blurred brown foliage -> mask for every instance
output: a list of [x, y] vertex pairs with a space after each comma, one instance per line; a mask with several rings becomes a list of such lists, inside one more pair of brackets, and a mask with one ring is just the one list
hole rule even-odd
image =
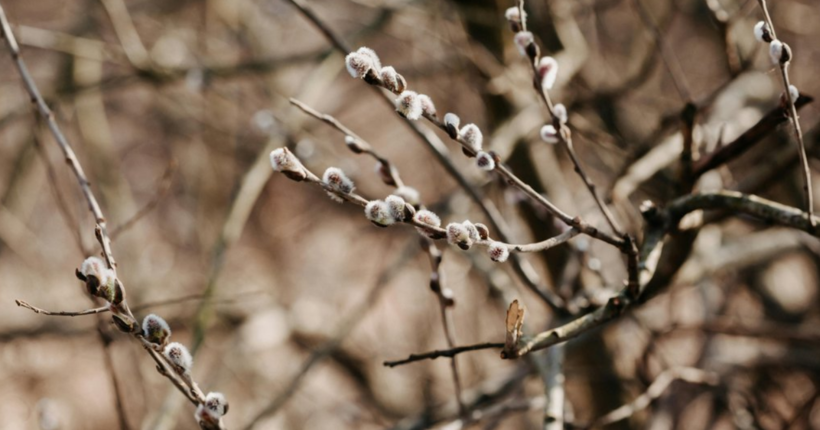
[[[317, 347], [324, 352], [277, 412], [259, 422], [256, 428], [333, 429], [422, 428], [447, 425], [457, 418], [449, 363], [445, 358], [386, 369], [381, 362], [446, 346], [436, 297], [428, 288], [430, 267], [412, 228], [375, 229], [355, 206], [334, 204], [321, 191], [269, 173], [269, 149], [287, 145], [316, 173], [335, 165], [349, 173], [361, 194], [376, 198], [391, 192], [373, 172], [373, 161], [348, 152], [339, 133], [288, 104], [291, 96], [339, 119], [396, 164], [406, 183], [419, 189], [424, 202], [454, 220], [485, 221], [470, 199], [379, 97], [345, 72], [343, 57], [287, 0], [3, 1], [33, 76], [73, 144], [113, 229], [153, 202], [157, 206], [113, 241], [121, 275], [138, 318], [155, 311], [171, 322], [175, 340], [188, 344], [202, 335], [193, 373], [205, 390], [223, 391], [231, 401], [228, 428], [242, 428], [284, 391]], [[741, 217], [716, 220], [702, 228], [685, 263], [661, 295], [619, 320], [568, 343], [565, 367], [568, 425], [582, 425], [634, 399], [665, 370], [688, 365], [720, 374], [717, 386], [675, 382], [650, 407], [613, 427], [680, 428], [820, 428], [818, 245], [815, 237]], [[562, 64], [553, 98], [567, 105], [577, 153], [629, 232], [641, 231], [638, 203], [649, 198], [660, 205], [677, 196], [676, 154], [631, 186], [620, 182], [636, 160], [682, 141], [678, 117], [687, 101], [698, 105], [695, 135], [702, 154], [733, 140], [779, 103], [782, 85], [765, 48], [751, 36], [760, 13], [754, 0], [552, 0], [526, 3], [530, 26], [542, 48]], [[95, 318], [51, 319], [14, 306], [17, 297], [51, 310], [85, 309], [92, 306], [72, 272], [86, 256], [98, 253], [92, 222], [75, 180], [33, 109], [5, 48], [0, 60], [0, 293], [0, 379], [0, 429], [107, 429], [119, 426], [113, 388], [97, 329], [111, 333], [111, 353], [130, 428], [195, 429], [190, 406], [157, 372], [140, 347]], [[532, 89], [529, 67], [517, 52], [503, 14], [512, 1], [311, 0], [315, 14], [352, 46], [369, 46], [404, 75], [413, 89], [431, 96], [440, 112], [452, 112], [484, 129], [486, 146], [498, 153], [519, 176], [560, 206], [605, 230], [605, 222], [565, 153], [540, 141], [537, 131], [548, 117]], [[506, 264], [494, 264], [479, 249], [466, 252], [442, 244], [444, 280], [456, 299], [454, 323], [458, 345], [503, 340], [505, 298], [517, 298], [528, 308], [525, 332], [534, 333], [559, 323], [546, 306], [521, 284]], [[735, 161], [704, 174], [699, 190], [742, 189], [794, 207], [803, 207], [802, 184], [791, 129], [784, 124]], [[525, 257], [558, 292], [595, 301], [620, 289], [626, 274], [619, 252], [580, 236], [561, 248]], [[458, 356], [465, 399], [479, 410], [541, 396], [544, 388], [536, 370], [546, 353], [504, 361], [491, 349]], [[781, 0], [770, 5], [778, 35], [794, 49], [791, 78], [802, 94], [820, 95], [820, 9], [814, 0]], [[553, 218], [493, 176], [479, 170], [451, 144], [452, 162], [499, 207], [518, 244], [545, 239], [557, 232]], [[476, 424], [474, 428], [541, 428], [541, 406], [514, 409]], [[819, 109], [811, 103], [800, 111], [811, 163], [816, 173]], [[161, 191], [168, 165], [174, 165], [167, 194]], [[213, 296], [204, 306], [199, 299], [207, 289]]]

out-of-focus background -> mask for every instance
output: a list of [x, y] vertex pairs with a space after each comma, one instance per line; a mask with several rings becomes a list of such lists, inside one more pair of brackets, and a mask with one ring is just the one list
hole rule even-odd
[[[271, 174], [267, 153], [286, 145], [316, 174], [337, 165], [350, 175], [362, 195], [381, 199], [392, 191], [375, 173], [372, 159], [349, 152], [340, 133], [289, 105], [290, 96], [340, 120], [393, 162], [403, 177], [446, 221], [487, 221], [465, 192], [380, 95], [345, 71], [344, 56], [290, 2], [283, 0], [160, 1], [156, 0], [1, 0], [32, 75], [76, 151], [106, 214], [128, 300], [138, 318], [154, 312], [170, 321], [176, 342], [198, 343], [193, 374], [205, 391], [222, 391], [230, 401], [227, 428], [296, 429], [459, 428], [450, 363], [446, 358], [387, 369], [381, 362], [447, 346], [437, 297], [429, 289], [430, 265], [411, 227], [374, 228], [358, 207], [331, 202], [320, 189]], [[800, 232], [766, 226], [744, 217], [729, 217], [704, 225], [686, 262], [659, 296], [636, 311], [568, 343], [565, 367], [568, 427], [583, 426], [640, 396], [662, 372], [686, 366], [717, 376], [716, 384], [675, 381], [641, 410], [610, 428], [820, 428], [820, 348], [817, 239]], [[753, 0], [553, 0], [526, 2], [530, 29], [546, 53], [556, 57], [561, 67], [552, 99], [568, 106], [575, 147], [587, 171], [629, 232], [641, 234], [640, 201], [662, 204], [676, 197], [682, 109], [691, 100], [698, 108], [694, 135], [702, 154], [733, 140], [778, 105], [783, 89], [778, 70], [751, 31], [763, 14]], [[98, 254], [93, 220], [52, 136], [37, 117], [5, 46], [0, 51], [0, 392], [0, 429], [195, 429], [192, 406], [160, 375], [137, 341], [114, 330], [108, 317], [49, 318], [15, 306], [15, 298], [49, 310], [79, 310], [95, 306], [72, 274], [86, 256]], [[407, 79], [409, 88], [430, 95], [440, 113], [453, 112], [484, 130], [485, 147], [495, 151], [518, 175], [565, 210], [607, 231], [607, 226], [564, 151], [537, 138], [548, 116], [532, 88], [531, 68], [517, 50], [503, 12], [515, 2], [494, 0], [303, 0], [346, 44], [371, 47]], [[527, 308], [525, 333], [536, 333], [561, 322], [506, 264], [492, 263], [480, 247], [467, 252], [442, 243], [444, 284], [454, 295], [453, 323], [457, 345], [503, 341], [505, 307], [515, 298]], [[485, 415], [470, 428], [533, 429], [542, 427], [542, 352], [517, 360], [501, 360], [496, 349], [458, 355], [464, 402]], [[703, 176], [699, 190], [738, 189], [802, 208], [802, 183], [791, 129], [784, 124], [738, 159]], [[579, 236], [563, 247], [526, 257], [543, 281], [564, 297], [600, 302], [623, 287], [626, 266], [617, 250]], [[815, 0], [781, 0], [769, 2], [777, 34], [795, 52], [789, 76], [803, 95], [820, 95], [820, 8]], [[495, 176], [479, 170], [444, 133], [437, 131], [457, 169], [497, 206], [517, 244], [545, 239], [558, 231], [554, 219]], [[817, 173], [818, 107], [811, 103], [800, 111], [811, 165]]]

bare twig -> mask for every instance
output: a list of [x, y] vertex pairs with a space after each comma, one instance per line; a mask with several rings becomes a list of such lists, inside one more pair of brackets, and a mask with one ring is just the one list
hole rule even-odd
[[80, 311], [50, 311], [33, 306], [22, 300], [14, 300], [17, 306], [28, 309], [36, 313], [51, 316], [68, 316], [72, 317], [89, 315], [107, 312], [111, 310], [108, 306]]
[[[447, 293], [443, 285], [444, 280], [440, 268], [442, 257], [442, 253], [431, 240], [424, 238], [422, 244], [428, 255], [431, 267], [430, 284], [431, 290], [436, 294], [439, 304], [445, 338], [450, 349], [454, 348], [456, 343], [452, 318], [452, 308], [455, 303], [452, 295]], [[451, 357], [451, 368], [454, 384], [456, 401], [459, 407], [460, 416], [465, 417], [468, 412], [462, 398], [462, 386], [458, 370], [458, 366], [456, 356]]]
[[[803, 172], [804, 188], [806, 199], [806, 216], [811, 227], [814, 228], [816, 224], [813, 214], [813, 197], [810, 166], [809, 165], [802, 132], [795, 103], [798, 102], [794, 98], [790, 90], [791, 86], [788, 71], [790, 62], [788, 61], [779, 61], [779, 68], [784, 87], [785, 94], [785, 98], [788, 102], [789, 115], [794, 129], [795, 137], [798, 143], [800, 159]], [[777, 40], [776, 33], [773, 22], [769, 13], [766, 0], [757, 0], [763, 13], [765, 21], [771, 34], [772, 39]]]
[[[53, 165], [49, 159], [47, 152], [39, 137], [40, 128], [38, 125], [33, 132], [33, 138], [34, 144], [46, 167], [47, 174], [49, 178], [49, 187], [58, 205], [58, 209], [71, 232], [73, 236], [78, 248], [83, 255], [87, 254], [83, 244], [80, 230], [77, 227], [77, 222], [62, 194], [56, 185], [60, 183], [57, 179], [57, 175]], [[39, 125], [40, 116], [35, 116]]]
[[113, 228], [110, 234], [111, 239], [115, 238], [120, 234], [126, 231], [134, 225], [145, 216], [151, 212], [167, 194], [170, 190], [172, 182], [172, 178], [177, 166], [176, 161], [171, 161], [165, 171], [161, 179], [159, 188], [155, 196], [150, 200], [128, 220]]
[[681, 99], [685, 102], [691, 101], [691, 94], [688, 83], [679, 61], [668, 44], [663, 34], [646, 8], [640, 0], [633, 0], [641, 18], [650, 30], [656, 42], [656, 46], [673, 82], [674, 85]]
[[[624, 233], [611, 212], [596, 191], [596, 187], [585, 172], [575, 151], [572, 142], [570, 129], [555, 112], [554, 106], [547, 89], [541, 85], [541, 78], [538, 71], [538, 64], [540, 60], [540, 48], [533, 40], [526, 50], [533, 76], [533, 87], [549, 112], [558, 137], [573, 162], [576, 172], [582, 180], [616, 236], [622, 237]], [[559, 214], [552, 212], [569, 225], [576, 227], [570, 220]], [[603, 240], [617, 247], [624, 242], [614, 243], [597, 236], [592, 236]], [[519, 4], [519, 11], [523, 10], [523, 0]]]
[[355, 329], [377, 300], [389, 281], [405, 266], [406, 262], [414, 257], [419, 252], [419, 247], [414, 243], [406, 247], [389, 266], [382, 271], [368, 293], [367, 297], [349, 313], [340, 325], [334, 335], [311, 353], [310, 357], [303, 362], [298, 372], [285, 384], [283, 389], [269, 402], [267, 406], [253, 416], [249, 423], [243, 427], [243, 430], [251, 430], [261, 420], [276, 413], [293, 395], [299, 387], [303, 379], [312, 368], [333, 352], [338, 349], [345, 338]]
[[0, 4], [0, 24], [6, 45], [10, 52], [13, 60], [24, 82], [25, 87], [38, 111], [50, 130], [61, 149], [68, 163], [78, 180], [81, 189], [100, 231], [100, 243], [103, 249], [105, 259], [109, 268], [116, 270], [116, 263], [111, 252], [106, 226], [106, 222], [99, 205], [91, 190], [89, 182], [72, 148], [54, 119], [54, 115], [44, 100], [20, 55], [20, 51], [4, 10]]
[[385, 172], [389, 177], [392, 186], [401, 188], [404, 184], [400, 177], [399, 172], [391, 162], [379, 154], [374, 150], [372, 145], [363, 139], [331, 115], [321, 113], [302, 102], [291, 97], [289, 102], [304, 112], [332, 126], [341, 132], [355, 140], [356, 152], [364, 153], [372, 157], [382, 165], [381, 170]]
[[422, 360], [435, 359], [441, 357], [452, 357], [458, 354], [465, 352], [488, 349], [499, 349], [504, 347], [504, 343], [497, 343], [487, 342], [489, 343], [484, 343], [457, 347], [445, 350], [436, 350], [419, 354], [412, 354], [406, 359], [391, 361], [385, 361], [382, 365], [389, 367], [394, 367]]
[[714, 373], [694, 368], [686, 367], [668, 369], [660, 374], [648, 388], [645, 392], [636, 398], [631, 402], [620, 407], [595, 420], [595, 422], [589, 427], [602, 427], [628, 418], [649, 406], [651, 402], [661, 397], [668, 387], [676, 380], [681, 380], [694, 384], [717, 385], [719, 381], [718, 375]]

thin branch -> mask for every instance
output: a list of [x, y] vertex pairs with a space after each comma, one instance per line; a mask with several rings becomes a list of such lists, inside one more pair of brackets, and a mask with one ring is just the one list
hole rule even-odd
[[50, 311], [33, 306], [22, 300], [14, 300], [17, 306], [28, 309], [36, 313], [51, 316], [67, 316], [72, 317], [89, 315], [102, 313], [110, 311], [110, 307], [107, 306], [80, 311]]
[[84, 248], [80, 230], [77, 227], [77, 221], [74, 217], [63, 195], [57, 187], [59, 183], [56, 172], [53, 165], [49, 159], [47, 152], [40, 139], [39, 135], [40, 127], [40, 117], [35, 115], [38, 125], [35, 129], [33, 135], [34, 144], [42, 160], [46, 167], [46, 171], [49, 178], [49, 189], [51, 190], [63, 219], [72, 233], [78, 248], [84, 256], [88, 253]]
[[105, 259], [109, 268], [116, 270], [116, 263], [110, 250], [110, 240], [107, 235], [106, 222], [99, 205], [91, 190], [89, 182], [71, 146], [65, 137], [55, 120], [52, 112], [41, 95], [20, 54], [19, 47], [13, 33], [2, 5], [0, 5], [0, 24], [4, 40], [11, 54], [13, 60], [24, 82], [24, 85], [39, 113], [47, 125], [61, 149], [67, 162], [77, 178], [81, 189], [100, 231], [99, 240], [103, 250]]
[[[538, 66], [540, 59], [540, 48], [533, 40], [526, 50], [533, 76], [533, 87], [549, 112], [559, 139], [573, 162], [576, 172], [582, 180], [616, 236], [622, 237], [624, 233], [611, 212], [596, 191], [596, 187], [585, 172], [575, 151], [572, 142], [570, 129], [555, 113], [554, 106], [547, 89], [542, 86]], [[597, 236], [593, 236], [611, 244], [626, 252], [626, 248], [622, 248], [623, 242], [614, 243]], [[562, 215], [556, 214], [566, 223], [574, 227], [580, 227], [571, 223], [566, 214]], [[519, 9], [523, 11], [523, 0], [519, 4]], [[542, 205], [545, 203], [537, 199]]]
[[484, 343], [458, 347], [445, 350], [438, 350], [417, 354], [411, 354], [408, 358], [400, 360], [388, 361], [383, 362], [383, 365], [387, 367], [394, 367], [422, 360], [435, 359], [441, 357], [453, 357], [458, 354], [465, 352], [488, 349], [499, 349], [504, 347], [504, 343], [490, 343]]
[[673, 82], [674, 85], [681, 99], [685, 102], [691, 102], [691, 94], [688, 83], [680, 63], [672, 50], [669, 46], [663, 34], [643, 4], [640, 0], [633, 0], [641, 18], [652, 33], [656, 41], [656, 46]]
[[[423, 143], [446, 171], [468, 195], [486, 217], [491, 227], [498, 232], [500, 239], [505, 242], [510, 241], [506, 223], [498, 210], [492, 202], [483, 198], [478, 191], [459, 171], [450, 158], [446, 148], [439, 138], [430, 130], [412, 121], [402, 121]], [[537, 273], [529, 262], [516, 255], [512, 255], [510, 260], [515, 272], [530, 290], [532, 291], [555, 311], [560, 314], [568, 313], [561, 298], [548, 289], [543, 287]], [[351, 48], [301, 0], [287, 0], [295, 7], [321, 31], [334, 47], [344, 55], [351, 53]], [[373, 88], [389, 106], [393, 107], [393, 101], [389, 95]], [[583, 233], [591, 234], [594, 230], [588, 229]], [[537, 195], [532, 189], [530, 196]]]
[[552, 248], [566, 242], [581, 233], [576, 228], [571, 228], [558, 235], [540, 242], [528, 244], [506, 244], [499, 242], [494, 242], [497, 244], [502, 244], [508, 247], [511, 252], [519, 252], [526, 253], [541, 252]]
[[335, 351], [349, 334], [355, 329], [372, 308], [384, 289], [389, 283], [400, 271], [408, 261], [415, 257], [419, 251], [419, 247], [413, 242], [402, 251], [393, 262], [381, 272], [368, 293], [367, 297], [351, 311], [339, 325], [333, 336], [313, 351], [308, 359], [303, 362], [299, 370], [284, 386], [275, 397], [244, 426], [242, 430], [250, 430], [261, 420], [276, 413], [294, 394], [307, 374], [313, 367]]
[[[431, 290], [436, 294], [439, 304], [443, 328], [447, 344], [450, 349], [454, 348], [456, 343], [452, 318], [452, 308], [455, 304], [453, 297], [445, 292], [443, 285], [443, 276], [440, 270], [440, 266], [442, 259], [442, 253], [431, 240], [424, 238], [422, 244], [428, 255], [431, 267], [430, 284]], [[454, 384], [456, 401], [459, 407], [459, 415], [466, 418], [468, 412], [462, 398], [462, 386], [458, 370], [457, 361], [455, 355], [451, 359], [451, 368]]]
[[126, 416], [119, 383], [113, 358], [114, 351], [110, 348], [111, 340], [108, 334], [104, 333], [101, 325], [98, 330], [98, 335], [102, 342], [104, 359], [107, 371], [111, 378], [112, 388], [115, 394], [115, 402], [120, 428], [122, 430], [129, 430], [130, 428]]
[[364, 153], [370, 156], [380, 163], [385, 173], [389, 175], [391, 183], [389, 185], [396, 187], [405, 186], [400, 177], [398, 170], [384, 157], [379, 154], [374, 150], [372, 145], [363, 139], [331, 115], [321, 113], [302, 102], [293, 98], [289, 98], [290, 103], [309, 115], [322, 121], [330, 125], [347, 136], [354, 139], [355, 149], [350, 149], [355, 152], [360, 153]]
[[[813, 214], [813, 194], [810, 168], [809, 164], [802, 132], [797, 112], [796, 101], [793, 97], [789, 87], [791, 87], [788, 69], [791, 59], [784, 61], [779, 61], [779, 68], [785, 91], [785, 98], [788, 102], [789, 116], [793, 126], [796, 139], [798, 143], [800, 159], [803, 172], [804, 184], [804, 188], [806, 199], [806, 216], [812, 229], [816, 224]], [[757, 0], [763, 12], [765, 20], [771, 34], [772, 39], [777, 40], [775, 28], [769, 13], [766, 0]]]
[[145, 216], [151, 212], [168, 193], [171, 187], [173, 175], [177, 167], [177, 162], [172, 160], [169, 164], [161, 179], [159, 188], [155, 196], [149, 201], [129, 219], [112, 229], [110, 236], [113, 239], [133, 226]]
[[719, 384], [719, 378], [716, 373], [688, 367], [683, 367], [666, 370], [660, 374], [647, 389], [644, 393], [637, 397], [631, 402], [620, 407], [595, 420], [595, 422], [589, 427], [602, 427], [628, 418], [640, 411], [646, 408], [655, 400], [661, 397], [670, 385], [676, 380], [680, 380], [694, 384], [701, 384], [713, 386]]
[[[764, 116], [753, 126], [747, 130], [733, 141], [727, 144], [723, 145], [696, 161], [693, 166], [693, 178], [696, 179], [708, 171], [724, 164], [740, 156], [775, 130], [779, 125], [788, 120], [789, 111], [787, 107], [780, 106], [769, 112]], [[811, 96], [801, 95], [796, 101], [795, 106], [797, 109], [801, 108], [814, 101]]]

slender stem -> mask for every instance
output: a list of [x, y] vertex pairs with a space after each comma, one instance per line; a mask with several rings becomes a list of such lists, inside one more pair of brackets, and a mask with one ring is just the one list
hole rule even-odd
[[[450, 349], [454, 348], [456, 343], [452, 318], [452, 308], [455, 303], [453, 298], [449, 296], [444, 292], [443, 285], [444, 280], [440, 270], [440, 266], [442, 259], [442, 253], [431, 240], [427, 239], [422, 242], [428, 255], [431, 267], [430, 284], [432, 291], [436, 294], [439, 304], [443, 329], [448, 346]], [[468, 412], [462, 399], [462, 386], [458, 370], [457, 358], [451, 356], [451, 369], [454, 383], [456, 400], [459, 407], [460, 416], [466, 417]]]
[[[790, 89], [791, 84], [788, 73], [788, 67], [790, 63], [780, 61], [779, 66], [780, 72], [784, 87], [785, 93], [785, 97], [788, 102], [789, 115], [794, 129], [794, 133], [798, 144], [800, 159], [804, 181], [804, 190], [806, 198], [806, 216], [812, 229], [816, 226], [813, 209], [813, 197], [811, 173], [802, 132], [797, 113], [796, 101], [792, 96]], [[757, 0], [763, 12], [766, 23], [773, 39], [777, 40], [776, 31], [768, 9], [766, 0]]]
[[322, 121], [330, 125], [346, 135], [354, 139], [357, 149], [353, 152], [360, 152], [369, 155], [383, 165], [390, 177], [393, 186], [400, 187], [404, 185], [400, 177], [399, 173], [387, 159], [379, 154], [374, 150], [372, 145], [363, 139], [331, 115], [321, 113], [302, 102], [294, 98], [290, 98], [290, 103], [309, 115]]
[[105, 218], [96, 199], [91, 190], [89, 182], [72, 148], [56, 122], [53, 114], [40, 93], [21, 56], [18, 44], [15, 38], [2, 5], [0, 5], [0, 25], [2, 29], [2, 34], [16, 67], [24, 81], [24, 85], [39, 113], [46, 123], [63, 153], [67, 162], [77, 178], [83, 194], [93, 215], [100, 233], [98, 237], [104, 252], [104, 257], [109, 268], [116, 269], [116, 263], [110, 249], [110, 240], [107, 233]]
[[[581, 233], [578, 229], [571, 228], [556, 236], [537, 243], [527, 244], [502, 244], [508, 247], [511, 252], [522, 252], [524, 253], [539, 252], [549, 249], [566, 242]], [[487, 242], [488, 245], [491, 242]], [[500, 242], [494, 242], [497, 244]]]
[[[539, 97], [544, 103], [550, 115], [560, 141], [568, 153], [574, 165], [575, 170], [586, 186], [610, 227], [616, 236], [623, 237], [624, 233], [611, 212], [596, 191], [596, 187], [585, 172], [574, 150], [569, 127], [561, 121], [555, 113], [554, 106], [547, 90], [541, 83], [541, 78], [538, 71], [538, 66], [540, 49], [536, 43], [532, 42], [533, 49], [528, 49], [529, 60], [533, 77], [533, 86]], [[613, 242], [608, 238], [591, 235], [615, 246], [626, 252], [623, 246], [625, 242], [621, 241]], [[562, 217], [563, 222], [579, 228], [568, 220]], [[523, 0], [522, 0], [519, 7], [523, 10]]]
[[15, 300], [15, 303], [20, 307], [26, 308], [36, 313], [51, 316], [67, 316], [71, 317], [97, 314], [110, 311], [108, 306], [80, 311], [50, 311], [33, 306], [26, 302], [21, 300]]
[[713, 372], [705, 371], [700, 369], [687, 367], [668, 369], [661, 373], [650, 385], [647, 390], [632, 401], [600, 417], [589, 427], [594, 428], [600, 428], [605, 426], [628, 418], [649, 406], [651, 402], [659, 398], [675, 380], [680, 380], [695, 384], [716, 385], [719, 383], [719, 376]]
[[438, 350], [417, 354], [411, 354], [408, 358], [399, 360], [386, 361], [382, 364], [387, 367], [394, 367], [423, 360], [434, 359], [441, 357], [452, 357], [460, 353], [488, 349], [499, 349], [504, 347], [504, 343], [494, 342], [485, 343], [456, 347], [444, 350]]
[[134, 225], [145, 216], [151, 212], [167, 194], [170, 190], [172, 183], [172, 178], [177, 166], [175, 161], [172, 161], [168, 166], [160, 181], [159, 189], [154, 197], [140, 209], [130, 218], [119, 225], [115, 226], [110, 233], [111, 239], [115, 238], [120, 234], [126, 231]]

